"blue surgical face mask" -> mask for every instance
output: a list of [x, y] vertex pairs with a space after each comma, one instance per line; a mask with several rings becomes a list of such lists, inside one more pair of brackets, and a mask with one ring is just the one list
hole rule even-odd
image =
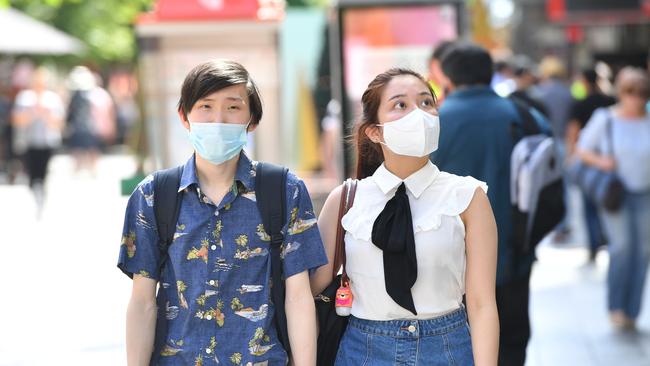
[[246, 144], [247, 140], [247, 130], [248, 124], [205, 123], [200, 123], [190, 122], [189, 138], [196, 152], [204, 159], [212, 163], [217, 165], [229, 160], [238, 155]]

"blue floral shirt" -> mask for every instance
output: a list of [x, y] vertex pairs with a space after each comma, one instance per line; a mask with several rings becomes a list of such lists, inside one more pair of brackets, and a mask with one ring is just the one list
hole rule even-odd
[[[270, 289], [270, 238], [264, 230], [256, 202], [255, 189], [256, 163], [241, 153], [232, 189], [217, 206], [201, 192], [193, 156], [185, 165], [179, 189], [183, 195], [174, 240], [169, 249], [169, 258], [158, 274], [161, 257], [153, 208], [153, 176], [145, 179], [132, 194], [128, 202], [118, 263], [118, 267], [128, 275], [138, 274], [160, 281], [157, 295], [158, 315], [152, 365], [286, 365], [287, 355], [279, 341], [273, 321], [274, 311]], [[281, 254], [286, 277], [317, 268], [327, 262], [309, 195], [303, 182], [290, 172], [287, 178], [287, 224], [284, 229], [285, 241]]]

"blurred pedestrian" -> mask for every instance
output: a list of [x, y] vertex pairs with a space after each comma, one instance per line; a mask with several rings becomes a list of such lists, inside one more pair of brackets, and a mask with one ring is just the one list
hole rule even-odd
[[68, 108], [66, 131], [67, 145], [71, 150], [76, 162], [76, 171], [86, 169], [94, 173], [97, 159], [103, 147], [112, 142], [115, 132], [115, 125], [112, 99], [105, 90], [98, 86], [96, 77], [86, 66], [77, 66], [72, 69], [68, 80], [71, 96]]
[[428, 76], [429, 83], [433, 90], [437, 98], [437, 105], [440, 106], [443, 102], [447, 93], [448, 93], [447, 80], [441, 68], [441, 62], [445, 54], [455, 43], [455, 41], [447, 40], [440, 42], [433, 50], [429, 59]]
[[600, 210], [609, 241], [610, 260], [607, 283], [608, 291], [608, 307], [613, 325], [626, 329], [634, 328], [636, 319], [640, 312], [650, 252], [650, 117], [645, 108], [649, 98], [650, 86], [648, 76], [642, 69], [627, 67], [620, 71], [615, 83], [619, 101], [611, 107], [596, 110], [580, 134], [577, 146], [577, 154], [585, 163], [606, 171], [615, 171], [621, 180], [626, 190], [622, 208], [615, 212]]
[[[560, 157], [564, 160], [566, 156], [565, 139], [566, 130], [574, 100], [569, 87], [566, 83], [566, 68], [560, 59], [554, 56], [547, 56], [542, 59], [539, 66], [542, 80], [536, 88], [536, 93], [535, 97], [543, 102], [546, 108], [556, 144], [559, 150]], [[568, 220], [570, 207], [568, 197], [568, 188], [565, 184], [565, 202], [566, 212], [565, 217], [555, 230], [554, 241], [559, 242], [565, 241], [568, 236], [570, 229]]]
[[443, 71], [451, 83], [451, 92], [439, 110], [441, 127], [439, 149], [430, 156], [440, 170], [463, 176], [471, 176], [486, 183], [490, 188], [487, 194], [496, 218], [498, 233], [498, 255], [496, 281], [496, 298], [500, 324], [499, 365], [506, 366], [514, 365], [522, 366], [525, 361], [527, 344], [530, 336], [530, 326], [528, 310], [529, 298], [529, 281], [534, 255], [515, 257], [515, 243], [511, 240], [513, 229], [510, 190], [510, 167], [512, 148], [515, 141], [512, 134], [513, 125], [522, 123], [513, 102], [496, 94], [490, 86], [493, 70], [492, 60], [488, 52], [479, 46], [463, 44], [455, 46], [444, 58], [442, 64]]
[[136, 101], [137, 86], [137, 82], [132, 74], [125, 71], [121, 71], [111, 75], [108, 88], [111, 96], [114, 102], [115, 112], [115, 122], [116, 126], [114, 144], [126, 144], [133, 128], [137, 123], [140, 118], [140, 112], [139, 107]]
[[532, 91], [537, 83], [537, 67], [533, 61], [528, 57], [524, 55], [516, 55], [511, 61], [511, 65], [513, 73], [513, 79], [515, 83], [515, 90], [508, 96], [518, 100], [535, 109], [547, 118], [548, 118], [548, 113], [545, 106], [542, 101], [535, 97]]
[[41, 67], [35, 70], [32, 76], [31, 87], [22, 91], [17, 94], [12, 113], [12, 120], [16, 137], [14, 144], [19, 151], [24, 153], [25, 165], [29, 179], [29, 185], [33, 192], [40, 212], [44, 201], [44, 184], [46, 179], [49, 161], [53, 153], [61, 144], [61, 134], [63, 127], [64, 108], [61, 98], [54, 92], [48, 89], [50, 74], [46, 69]]
[[341, 127], [341, 108], [340, 103], [333, 98], [327, 105], [326, 113], [321, 122], [322, 133], [321, 136], [322, 172], [324, 177], [330, 179], [335, 182], [339, 182], [341, 179], [342, 165], [338, 162], [342, 161], [342, 151], [341, 138], [342, 134]]
[[499, 95], [505, 97], [511, 94], [515, 90], [516, 86], [514, 79], [514, 74], [512, 66], [509, 60], [504, 59], [494, 62], [494, 71], [492, 79], [490, 85], [495, 92]]
[[[598, 85], [598, 75], [594, 69], [584, 69], [581, 74], [580, 79], [587, 93], [586, 98], [575, 102], [572, 108], [570, 121], [567, 128], [566, 137], [567, 154], [570, 158], [574, 155], [579, 133], [586, 125], [595, 110], [612, 105], [616, 102], [615, 98], [604, 94]], [[585, 192], [582, 192], [584, 217], [586, 221], [589, 244], [589, 260], [593, 262], [595, 260], [598, 248], [606, 244], [606, 240], [598, 214], [598, 210], [596, 205]]]
[[96, 124], [97, 131], [97, 135], [100, 139], [102, 148], [104, 151], [110, 147], [115, 143], [117, 132], [116, 114], [114, 101], [110, 94], [103, 86], [103, 80], [99, 74], [93, 73], [96, 85], [91, 91], [90, 96], [93, 116]]
[[[342, 338], [335, 364], [339, 366], [410, 364], [415, 365], [449, 365], [451, 357], [459, 365], [497, 365], [498, 337], [498, 320], [495, 301], [496, 227], [487, 197], [485, 184], [471, 177], [461, 177], [438, 170], [427, 157], [438, 146], [439, 126], [433, 91], [421, 75], [406, 69], [391, 69], [375, 77], [363, 94], [363, 116], [356, 130], [358, 188], [353, 206], [340, 222], [345, 231], [346, 267], [353, 298], [350, 321]], [[329, 195], [319, 219], [319, 225], [332, 264], [334, 257], [342, 189], [338, 188]], [[319, 294], [331, 281], [332, 265], [320, 267], [312, 279], [312, 291]], [[467, 307], [463, 306], [463, 294], [467, 297]], [[447, 144], [461, 144], [461, 141], [448, 141]]]

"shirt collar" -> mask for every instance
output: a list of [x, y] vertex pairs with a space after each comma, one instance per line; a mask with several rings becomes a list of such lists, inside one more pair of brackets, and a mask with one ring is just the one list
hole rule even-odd
[[373, 175], [373, 179], [380, 189], [386, 195], [404, 182], [407, 188], [415, 198], [419, 198], [424, 191], [432, 184], [439, 172], [438, 168], [432, 163], [429, 160], [426, 165], [419, 170], [403, 180], [391, 173], [383, 164], [377, 169]]
[[[236, 173], [235, 176], [235, 182], [239, 182], [243, 184], [246, 190], [250, 191], [254, 190], [254, 186], [255, 168], [256, 164], [247, 156], [245, 152], [241, 152], [238, 160]], [[195, 156], [194, 153], [185, 164], [183, 169], [178, 192], [182, 191], [193, 185], [199, 186], [199, 182], [196, 170]]]

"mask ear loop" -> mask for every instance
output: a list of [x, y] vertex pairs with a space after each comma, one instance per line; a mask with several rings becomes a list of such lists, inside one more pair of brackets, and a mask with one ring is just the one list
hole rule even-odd
[[252, 122], [252, 118], [253, 116], [251, 115], [246, 125], [246, 128], [245, 128], [247, 135], [249, 132], [249, 127]]
[[[389, 146], [385, 143], [386, 142], [380, 141], [374, 142], [373, 140], [374, 143], [378, 143], [387, 147]], [[381, 127], [383, 128], [386, 124], [375, 124], [376, 127]], [[382, 138], [383, 136], [383, 131], [382, 133]]]

